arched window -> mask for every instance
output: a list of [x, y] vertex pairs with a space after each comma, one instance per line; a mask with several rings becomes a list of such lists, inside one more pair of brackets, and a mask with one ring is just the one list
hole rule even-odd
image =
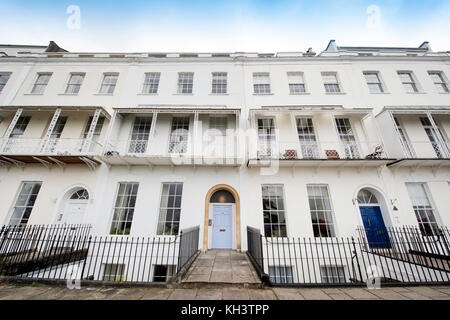
[[229, 191], [225, 190], [218, 190], [211, 196], [210, 201], [212, 203], [235, 203], [235, 201], [234, 197]]
[[89, 194], [87, 190], [85, 189], [80, 189], [73, 193], [70, 198], [72, 200], [88, 200], [89, 198]]
[[357, 197], [359, 205], [360, 204], [378, 204], [378, 201], [375, 195], [370, 191], [366, 189], [361, 189], [363, 190], [360, 190]]

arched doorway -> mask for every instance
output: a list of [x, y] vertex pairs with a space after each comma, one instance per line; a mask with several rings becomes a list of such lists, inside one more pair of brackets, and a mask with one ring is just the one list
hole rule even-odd
[[89, 194], [87, 190], [81, 187], [77, 187], [68, 191], [64, 196], [61, 202], [60, 207], [59, 213], [57, 219], [57, 223], [72, 224], [83, 224], [84, 220], [85, 213], [89, 202]]
[[381, 209], [381, 205], [376, 195], [369, 189], [365, 188], [360, 190], [357, 196], [357, 199], [367, 238], [370, 248], [391, 248], [386, 226], [384, 221]]
[[241, 249], [240, 224], [240, 201], [237, 192], [231, 187], [227, 185], [217, 185], [208, 191], [205, 201], [205, 222], [204, 227], [203, 250], [212, 249]]

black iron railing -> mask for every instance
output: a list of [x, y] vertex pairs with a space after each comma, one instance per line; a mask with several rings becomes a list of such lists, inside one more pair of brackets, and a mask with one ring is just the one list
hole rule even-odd
[[252, 262], [258, 274], [262, 280], [266, 280], [267, 276], [264, 272], [263, 255], [262, 248], [263, 250], [262, 243], [262, 236], [259, 229], [253, 228], [247, 225], [247, 254]]
[[57, 264], [63, 264], [73, 262], [84, 258], [87, 253], [87, 248], [86, 244], [91, 228], [89, 225], [35, 225], [26, 227], [18, 226], [3, 226], [0, 230], [0, 275], [7, 276], [15, 276], [23, 274], [33, 274], [37, 270], [47, 268]]
[[0, 231], [0, 275], [19, 278], [48, 279], [78, 279], [115, 282], [159, 282], [172, 280], [183, 266], [191, 261], [194, 254], [198, 251], [199, 227], [182, 230], [179, 236], [136, 237], [114, 236], [90, 236], [90, 226], [48, 225], [50, 226], [32, 226], [24, 228], [16, 227], [3, 227]]
[[431, 240], [417, 237], [417, 229], [408, 228], [407, 233], [390, 231], [385, 235], [380, 234], [377, 238], [371, 237], [369, 241], [362, 229], [359, 236], [351, 238], [275, 238], [262, 236], [257, 229], [247, 228], [248, 254], [260, 276], [269, 275], [269, 283], [273, 285], [364, 285], [371, 281], [379, 281], [385, 284], [449, 284], [450, 278], [449, 255], [442, 244], [443, 238]]
[[199, 241], [199, 226], [194, 227], [182, 230], [180, 234], [180, 243], [178, 261], [178, 271], [180, 271], [183, 267], [187, 266], [192, 262], [191, 259], [198, 251]]

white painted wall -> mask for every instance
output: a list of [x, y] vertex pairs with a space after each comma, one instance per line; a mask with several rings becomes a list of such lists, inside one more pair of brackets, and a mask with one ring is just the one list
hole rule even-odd
[[[153, 59], [69, 59], [61, 58], [36, 60], [32, 59], [4, 58], [0, 59], [0, 72], [12, 72], [11, 78], [0, 96], [0, 107], [21, 106], [86, 107], [104, 107], [112, 116], [113, 108], [125, 107], [183, 105], [208, 107], [212, 105], [241, 109], [240, 128], [244, 130], [250, 127], [249, 110], [266, 106], [311, 106], [330, 105], [348, 108], [373, 108], [375, 113], [388, 106], [450, 107], [449, 94], [439, 94], [427, 74], [427, 70], [440, 70], [450, 75], [450, 61], [448, 57], [369, 58], [316, 57], [318, 58], [280, 59]], [[362, 225], [358, 207], [351, 202], [362, 187], [373, 187], [385, 195], [383, 211], [390, 219], [392, 226], [418, 225], [404, 182], [424, 182], [428, 185], [440, 222], [444, 225], [450, 225], [448, 206], [450, 171], [449, 166], [392, 169], [363, 167], [343, 168], [316, 168], [312, 167], [282, 168], [274, 176], [262, 176], [258, 168], [247, 168], [245, 161], [242, 167], [234, 167], [108, 166], [103, 164], [93, 171], [82, 165], [70, 165], [63, 169], [56, 167], [48, 169], [40, 165], [27, 165], [24, 169], [0, 167], [0, 222], [7, 223], [22, 181], [42, 181], [43, 183], [29, 223], [53, 223], [62, 197], [69, 188], [80, 185], [87, 186], [91, 195], [85, 222], [94, 224], [94, 234], [104, 234], [109, 232], [118, 182], [134, 181], [140, 184], [131, 234], [138, 236], [154, 236], [156, 231], [162, 182], [184, 182], [181, 221], [181, 228], [200, 225], [200, 240], [203, 234], [205, 196], [209, 189], [218, 184], [228, 184], [238, 191], [241, 201], [241, 231], [243, 249], [247, 248], [245, 229], [248, 225], [263, 229], [261, 184], [284, 184], [288, 237], [313, 237], [306, 187], [307, 184], [327, 184], [330, 192], [337, 236], [352, 236], [357, 225]], [[387, 146], [386, 151], [395, 158], [399, 156], [398, 141], [389, 118], [384, 116], [366, 119], [363, 124], [360, 116], [348, 115], [358, 140], [369, 142], [382, 140]], [[159, 113], [154, 137], [149, 146], [155, 154], [167, 152], [171, 115]], [[331, 113], [319, 113], [312, 116], [319, 141], [329, 142], [338, 140]], [[63, 134], [63, 138], [80, 138], [89, 115], [84, 112], [62, 111], [70, 116]], [[42, 138], [53, 112], [33, 112], [31, 121], [23, 137]], [[400, 115], [411, 141], [428, 141], [416, 115]], [[133, 116], [118, 116], [109, 140], [127, 140], [131, 135]], [[416, 94], [406, 94], [397, 75], [397, 70], [412, 70], [418, 79], [423, 92]], [[280, 141], [295, 142], [297, 138], [288, 114], [275, 116]], [[293, 95], [289, 94], [286, 72], [303, 71], [307, 89], [307, 94]], [[272, 94], [267, 95], [253, 95], [253, 72], [270, 72]], [[382, 94], [369, 94], [362, 71], [379, 71], [387, 91]], [[150, 95], [141, 94], [144, 72], [162, 72], [158, 94]], [[337, 71], [343, 94], [326, 94], [324, 89], [320, 72]], [[228, 72], [228, 95], [211, 95], [211, 72]], [[98, 95], [103, 72], [119, 72], [119, 78], [114, 95]], [[194, 72], [194, 89], [191, 95], [176, 94], [178, 72]], [[86, 76], [79, 95], [64, 95], [70, 72], [85, 72]], [[38, 72], [54, 72], [44, 95], [29, 94]], [[438, 118], [446, 134], [450, 137], [450, 116], [439, 114]], [[0, 125], [0, 134], [5, 132], [13, 115], [2, 112], [4, 118]], [[425, 157], [433, 155], [428, 144], [420, 144], [416, 151]], [[201, 115], [204, 131], [208, 128], [208, 115]], [[228, 127], [234, 128], [234, 116], [229, 116]], [[364, 155], [373, 152], [371, 145], [362, 150]], [[102, 141], [108, 129], [106, 120], [102, 133]], [[395, 200], [398, 211], [394, 211], [390, 200]], [[191, 115], [191, 126], [193, 130], [193, 115]]]

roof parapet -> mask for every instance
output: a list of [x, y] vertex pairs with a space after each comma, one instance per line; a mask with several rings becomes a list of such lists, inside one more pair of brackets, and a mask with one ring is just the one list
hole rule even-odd
[[320, 55], [357, 55], [361, 56], [384, 55], [388, 54], [391, 55], [408, 55], [423, 54], [432, 53], [432, 51], [428, 41], [423, 42], [419, 47], [382, 47], [346, 46], [338, 46], [335, 40], [330, 40], [326, 48]]

